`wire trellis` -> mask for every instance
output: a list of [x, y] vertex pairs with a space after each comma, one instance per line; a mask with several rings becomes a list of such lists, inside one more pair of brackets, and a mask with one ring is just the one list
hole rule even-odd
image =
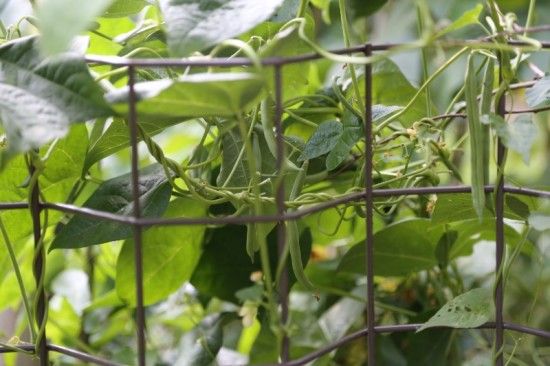
[[[373, 366], [376, 362], [376, 338], [378, 334], [416, 331], [422, 324], [376, 325], [375, 320], [374, 281], [374, 264], [373, 215], [375, 198], [432, 194], [471, 193], [471, 186], [454, 186], [422, 187], [399, 189], [373, 189], [372, 96], [372, 64], [365, 65], [365, 138], [364, 191], [351, 193], [339, 198], [286, 212], [284, 185], [279, 183], [275, 199], [277, 209], [275, 215], [189, 218], [142, 218], [139, 196], [138, 118], [136, 108], [136, 69], [143, 67], [216, 67], [253, 66], [252, 62], [245, 58], [185, 60], [179, 59], [127, 59], [116, 57], [89, 56], [86, 61], [91, 64], [100, 64], [127, 68], [129, 99], [129, 132], [131, 151], [131, 183], [133, 194], [133, 216], [124, 216], [69, 204], [41, 201], [39, 184], [34, 185], [30, 202], [0, 202], [0, 210], [29, 210], [32, 217], [36, 259], [33, 264], [33, 272], [38, 285], [44, 265], [40, 251], [44, 251], [41, 235], [42, 231], [40, 216], [42, 210], [47, 209], [130, 225], [133, 227], [135, 272], [136, 306], [137, 366], [146, 366], [145, 311], [143, 299], [142, 229], [153, 226], [236, 224], [268, 222], [277, 223], [277, 242], [279, 256], [283, 253], [286, 239], [285, 221], [298, 219], [308, 215], [351, 202], [364, 202], [366, 209], [365, 221], [366, 229], [365, 251], [366, 255], [365, 272], [367, 281], [366, 328], [350, 334], [299, 359], [290, 360], [290, 341], [288, 337], [284, 338], [279, 365], [290, 366], [304, 365], [352, 341], [363, 337], [367, 337], [368, 365]], [[494, 330], [494, 347], [498, 350], [502, 349], [505, 329], [544, 338], [550, 340], [550, 331], [507, 322], [503, 318], [504, 291], [500, 269], [505, 255], [504, 228], [504, 195], [508, 193], [550, 199], [550, 191], [546, 191], [508, 186], [502, 180], [496, 185], [485, 186], [485, 192], [495, 192], [496, 209], [495, 213], [496, 223], [495, 291], [494, 295], [495, 321], [486, 323], [477, 328]], [[285, 65], [321, 59], [321, 55], [312, 53], [290, 57], [273, 57], [262, 60], [262, 65], [274, 68], [275, 108], [274, 122], [277, 152], [276, 161], [277, 171], [281, 171], [284, 163], [282, 116], [282, 77]], [[34, 344], [20, 343], [17, 347], [22, 350], [36, 353], [42, 366], [49, 365], [49, 353], [53, 352], [66, 355], [82, 361], [98, 365], [115, 366], [120, 364], [99, 357], [66, 347], [49, 343], [44, 335], [37, 348]], [[378, 51], [386, 51], [403, 44], [369, 44], [330, 51], [336, 54], [362, 53], [367, 57]], [[282, 322], [286, 323], [289, 314], [288, 301], [289, 290], [288, 272], [284, 271], [278, 288]], [[39, 328], [45, 319], [48, 298], [43, 290], [38, 294], [37, 321]], [[505, 95], [498, 102], [499, 115], [537, 112], [548, 108], [509, 111], [505, 110]], [[497, 170], [503, 166], [504, 147], [499, 141], [497, 148]], [[495, 365], [504, 366], [503, 352], [498, 352]], [[0, 347], [0, 353], [15, 352], [12, 348]], [[542, 49], [550, 49], [550, 42], [541, 42]], [[437, 117], [465, 117], [461, 113]], [[517, 87], [530, 87], [533, 82], [527, 82]], [[510, 45], [525, 45], [520, 42], [510, 41]]]

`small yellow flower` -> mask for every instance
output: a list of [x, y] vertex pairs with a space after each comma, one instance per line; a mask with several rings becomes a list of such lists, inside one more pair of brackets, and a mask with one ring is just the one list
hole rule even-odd
[[243, 318], [242, 319], [242, 323], [245, 328], [252, 326], [257, 315], [258, 309], [258, 304], [254, 302], [247, 300], [246, 300], [243, 305], [240, 309], [238, 315]]

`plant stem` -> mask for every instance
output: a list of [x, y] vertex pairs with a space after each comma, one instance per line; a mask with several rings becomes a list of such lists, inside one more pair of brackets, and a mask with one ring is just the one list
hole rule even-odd
[[418, 90], [416, 94], [412, 98], [403, 109], [387, 118], [378, 125], [374, 132], [374, 135], [378, 133], [385, 127], [400, 117], [409, 110], [416, 101], [420, 96], [421, 94], [435, 78], [441, 74], [444, 70], [454, 62], [461, 56], [469, 50], [466, 46], [456, 53], [448, 60], [434, 72]]
[[[339, 7], [341, 23], [343, 36], [345, 47], [350, 47], [351, 43], [350, 36], [350, 32], [349, 25], [347, 17], [345, 0], [339, 0]], [[359, 85], [356, 74], [355, 70], [355, 66], [352, 64], [348, 64], [347, 66], [350, 72], [350, 76], [352, 81], [352, 86], [360, 109], [363, 115], [363, 119], [365, 119], [365, 107], [364, 102], [361, 96]]]
[[[418, 29], [419, 37], [421, 37], [425, 29], [424, 15], [425, 11], [423, 11], [425, 7], [425, 3], [417, 2], [417, 13]], [[425, 82], [428, 77], [429, 73], [427, 58], [427, 53], [426, 48], [421, 48], [421, 58], [423, 73], [422, 79], [422, 83], [426, 83]], [[431, 115], [432, 108], [431, 104], [430, 89], [428, 86], [426, 89], [426, 116], [430, 117]]]
[[302, 18], [305, 16], [307, 9], [308, 3], [309, 5], [309, 0], [300, 0], [300, 4], [296, 17], [298, 18]]
[[530, 0], [528, 11], [527, 19], [526, 20], [525, 29], [523, 35], [523, 36], [527, 37], [528, 35], [528, 30], [531, 26], [533, 21], [535, 10], [536, 0]]
[[30, 304], [29, 303], [27, 293], [21, 273], [20, 268], [18, 264], [16, 255], [12, 244], [2, 219], [0, 215], [0, 230], [2, 234], [3, 239], [7, 249], [18, 284], [21, 295], [26, 313], [28, 318], [32, 341], [34, 342], [36, 335], [36, 331], [33, 324], [33, 318]]

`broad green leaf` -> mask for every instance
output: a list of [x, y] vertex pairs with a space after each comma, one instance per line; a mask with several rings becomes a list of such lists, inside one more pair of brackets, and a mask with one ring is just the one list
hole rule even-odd
[[[372, 70], [373, 74], [373, 87], [372, 91], [373, 99], [373, 103], [388, 106], [399, 106], [404, 107], [412, 98], [417, 92], [417, 88], [412, 85], [394, 62], [389, 59], [384, 59], [373, 64]], [[426, 116], [426, 110], [425, 101], [427, 100], [423, 91], [417, 101], [413, 104], [409, 110], [402, 115], [399, 119], [403, 126], [407, 127], [412, 125], [412, 123], [421, 119]], [[344, 89], [349, 100], [354, 96], [350, 80], [347, 78], [344, 84]], [[364, 75], [360, 76], [360, 87], [362, 99], [364, 97]]]
[[[148, 229], [143, 235], [142, 251], [143, 255], [143, 270], [144, 304], [149, 305], [165, 298], [183, 285], [191, 276], [199, 259], [205, 226], [185, 226], [167, 227], [159, 226]], [[119, 296], [127, 303], [131, 305], [135, 305], [135, 283], [134, 250], [135, 242], [131, 239], [127, 239], [124, 244], [118, 257], [117, 266], [116, 288]], [[170, 202], [163, 217], [169, 218], [182, 217], [202, 217], [207, 209], [200, 202], [187, 199], [178, 198]]]
[[244, 0], [161, 0], [160, 5], [166, 23], [168, 43], [173, 55], [179, 57], [190, 56], [194, 51], [199, 51], [214, 45], [224, 40], [240, 35], [269, 18], [282, 3], [282, 0], [265, 0], [260, 2]]
[[[86, 155], [83, 171], [84, 172], [88, 171], [93, 164], [117, 152], [130, 145], [129, 128], [123, 119], [115, 117], [109, 126], [98, 139], [91, 142], [89, 150]], [[139, 125], [149, 136], [153, 136], [163, 131], [168, 127], [175, 125], [180, 122], [171, 120], [166, 122], [156, 122], [140, 121]], [[138, 135], [138, 141], [142, 141], [141, 134]]]
[[490, 290], [483, 288], [478, 288], [469, 291], [456, 297], [443, 306], [438, 312], [418, 329], [417, 333], [428, 328], [442, 326], [456, 328], [474, 328], [483, 324], [489, 320], [492, 310], [492, 299]]
[[326, 166], [327, 170], [333, 170], [339, 165], [348, 157], [351, 150], [363, 135], [363, 131], [362, 120], [354, 114], [347, 112], [342, 116], [342, 126], [343, 130], [334, 146], [329, 153], [326, 160]]
[[[290, 57], [300, 55], [309, 52], [310, 48], [299, 36], [299, 27], [297, 25], [287, 27], [283, 30], [278, 32], [272, 39], [268, 40], [264, 46], [260, 48], [259, 54], [262, 58], [275, 57]], [[281, 74], [283, 90], [282, 95], [283, 101], [302, 95], [306, 92], [310, 81], [308, 77], [311, 63], [301, 62], [285, 65], [284, 70]], [[306, 23], [304, 31], [310, 37], [314, 37], [314, 22], [310, 17], [306, 16]], [[274, 90], [274, 72], [273, 68], [266, 69], [266, 80], [271, 90]]]
[[299, 158], [299, 161], [310, 160], [330, 152], [334, 148], [343, 132], [343, 124], [336, 120], [332, 120], [321, 123], [307, 142], [302, 152], [302, 154]]
[[7, 143], [9, 151], [17, 152], [24, 151], [39, 147], [46, 143], [55, 139], [63, 137], [68, 131], [69, 121], [66, 115], [55, 106], [44, 100], [20, 88], [4, 84], [0, 84], [0, 93], [2, 97], [0, 100], [0, 117], [7, 134]]
[[[471, 198], [470, 194], [462, 193], [460, 194], [442, 194], [438, 196], [431, 219], [433, 224], [439, 224], [452, 223], [458, 221], [469, 220], [477, 217], [471, 202]], [[529, 198], [507, 194], [505, 200], [504, 217], [516, 220], [525, 220], [528, 212], [537, 207], [537, 201]], [[494, 214], [486, 207], [483, 214], [483, 218], [493, 218]]]
[[[87, 148], [87, 134], [86, 127], [82, 124], [72, 126], [68, 136], [58, 141], [45, 164], [43, 172], [39, 179], [41, 191], [46, 200], [52, 202], [64, 202], [80, 173], [76, 173], [82, 166], [84, 154]], [[7, 168], [0, 172], [0, 202], [24, 202], [28, 200], [27, 189], [21, 186], [27, 179], [29, 172], [23, 156], [19, 156], [11, 160]], [[8, 210], [0, 213], [3, 222], [10, 240], [14, 246], [17, 256], [20, 256], [27, 238], [32, 232], [32, 221], [28, 210]], [[7, 252], [4, 247], [3, 239], [0, 235], [0, 279], [11, 267]], [[62, 214], [50, 209], [48, 216], [50, 225], [55, 224]], [[49, 257], [47, 271], [54, 267], [53, 263]], [[48, 147], [46, 145], [40, 152], [43, 157]]]
[[[496, 242], [496, 225], [494, 220], [484, 220], [481, 224], [477, 218], [468, 220], [460, 221], [450, 225], [450, 230], [458, 232], [458, 236], [456, 240], [449, 249], [449, 261], [462, 256], [472, 255], [474, 245], [483, 241], [488, 242]], [[509, 225], [505, 224], [504, 228], [504, 232], [506, 244], [514, 246], [522, 241], [520, 234]], [[526, 252], [528, 253], [530, 247], [525, 247]]]
[[550, 76], [545, 76], [537, 81], [531, 88], [527, 89], [525, 93], [526, 101], [529, 107], [533, 108], [550, 104]]
[[42, 35], [41, 40], [41, 45], [46, 54], [51, 55], [60, 53], [66, 51], [69, 47], [70, 42], [80, 33], [90, 26], [94, 19], [103, 13], [112, 2], [113, 0], [44, 0], [39, 2], [36, 11], [40, 30]]
[[[327, 156], [326, 163], [327, 170], [333, 170], [347, 158], [351, 150], [360, 139], [364, 136], [362, 120], [357, 116], [346, 110], [342, 118], [343, 131], [337, 143]], [[372, 121], [375, 123], [395, 112], [401, 109], [401, 107], [395, 106], [373, 105], [372, 108]]]
[[[50, 200], [64, 200], [76, 179], [80, 177], [81, 170], [84, 162], [86, 151], [88, 147], [88, 134], [85, 124], [72, 125], [66, 137], [58, 141], [45, 163], [45, 167], [41, 177], [40, 184], [42, 192], [46, 194], [46, 197]], [[56, 185], [66, 185], [59, 192], [53, 193], [57, 190]], [[47, 147], [43, 147], [44, 155]]]
[[[88, 54], [101, 55], [117, 55], [123, 47], [122, 45], [114, 41], [113, 39], [121, 34], [125, 34], [135, 28], [135, 24], [131, 21], [129, 17], [123, 18], [99, 18], [96, 20], [99, 27], [97, 31], [104, 35], [108, 35], [109, 39], [107, 39], [95, 33], [90, 32], [88, 33], [90, 42], [87, 52]], [[95, 66], [93, 71], [104, 72], [110, 71], [112, 68], [106, 65], [101, 66]]]
[[434, 37], [439, 37], [446, 34], [457, 30], [462, 28], [473, 24], [477, 24], [480, 15], [483, 10], [483, 5], [477, 4], [475, 7], [465, 12], [457, 19], [437, 33]]
[[494, 129], [504, 145], [508, 148], [520, 154], [527, 165], [530, 157], [530, 151], [534, 142], [539, 132], [537, 127], [530, 116], [526, 115], [522, 115], [514, 119], [507, 122], [502, 117], [492, 114], [488, 116], [486, 115], [482, 117], [482, 122], [491, 125]]
[[3, 96], [0, 106], [0, 114], [7, 139], [7, 149], [2, 154], [6, 156], [33, 148], [37, 148], [54, 139], [62, 137], [67, 133], [71, 122], [81, 122], [94, 118], [108, 115], [112, 113], [103, 99], [101, 90], [92, 78], [82, 57], [75, 54], [64, 54], [54, 58], [44, 59], [37, 50], [37, 37], [28, 37], [9, 42], [0, 47], [0, 64], [2, 68], [0, 79], [0, 90]]
[[300, 0], [283, 0], [281, 5], [269, 20], [272, 22], [285, 23], [295, 18], [300, 4]]
[[[254, 284], [250, 279], [251, 273], [262, 270], [259, 256], [257, 252], [253, 263], [246, 252], [246, 226], [229, 225], [212, 231], [211, 235], [206, 235], [207, 239], [205, 244], [203, 253], [190, 281], [198, 290], [202, 294], [231, 302], [238, 303], [235, 293], [241, 289], [250, 287]], [[276, 228], [267, 237], [271, 268], [273, 272], [276, 267], [278, 258], [276, 240]], [[302, 259], [305, 264], [309, 258], [311, 247], [311, 235], [309, 230], [304, 230], [300, 236], [300, 242], [302, 246]], [[289, 269], [289, 278], [291, 286], [296, 281], [293, 272]]]
[[530, 210], [529, 206], [518, 198], [512, 195], [507, 194], [505, 197], [505, 202], [507, 207], [509, 207], [512, 212], [522, 218], [526, 220], [527, 220], [530, 214]]
[[[222, 160], [220, 172], [217, 178], [217, 186], [242, 187], [248, 187], [250, 183], [251, 175], [249, 170], [248, 159], [244, 150], [241, 156], [241, 151], [244, 145], [241, 135], [238, 128], [237, 128], [224, 132], [222, 139]], [[261, 162], [261, 159], [256, 159], [260, 162]]]
[[355, 17], [365, 17], [373, 14], [377, 11], [383, 6], [387, 3], [387, 0], [371, 0], [367, 2], [360, 0], [351, 0], [351, 7], [353, 11]]
[[[456, 358], [453, 347], [455, 343], [452, 329], [429, 329], [419, 333], [407, 333], [403, 338], [398, 341], [399, 349], [404, 355], [406, 359], [405, 365], [435, 365], [458, 366], [458, 364], [451, 362]], [[430, 314], [423, 313], [408, 319], [412, 323], [425, 323], [433, 313], [432, 311]]]
[[[376, 275], [385, 276], [404, 276], [410, 273], [433, 268], [437, 263], [434, 253], [437, 241], [441, 237], [442, 227], [431, 227], [429, 219], [413, 219], [392, 224], [374, 234], [374, 267]], [[365, 273], [365, 244], [363, 240], [351, 248], [342, 259], [339, 266], [339, 271], [355, 273]]]
[[140, 12], [148, 3], [147, 1], [143, 0], [114, 0], [111, 4], [103, 14], [103, 17], [115, 18], [124, 17]]
[[402, 109], [404, 107], [390, 105], [390, 106], [376, 104], [372, 106], [372, 119], [373, 123], [379, 122], [380, 121], [392, 114]]
[[[57, 249], [79, 248], [127, 238], [132, 235], [134, 228], [130, 225], [79, 215], [75, 215], [59, 232], [51, 245], [50, 250]], [[158, 164], [154, 164], [140, 171], [139, 188], [139, 199], [143, 217], [160, 217], [166, 209], [171, 195], [171, 186], [166, 177], [163, 168]], [[83, 205], [85, 207], [126, 216], [131, 216], [133, 212], [133, 199], [130, 174], [125, 174], [102, 183]]]
[[[442, 224], [476, 218], [478, 217], [476, 212], [472, 204], [471, 194], [442, 194], [438, 196], [431, 218], [433, 224]], [[488, 218], [494, 216], [486, 207], [483, 212], [483, 218]]]
[[[233, 116], [245, 110], [255, 102], [259, 100], [264, 83], [263, 78], [256, 74], [250, 73], [200, 73], [183, 76], [176, 80], [162, 80], [138, 83], [135, 86], [137, 101], [137, 109], [139, 120], [158, 121], [181, 120], [196, 116]], [[112, 104], [115, 111], [122, 115], [128, 115], [128, 86], [107, 94], [106, 98]]]

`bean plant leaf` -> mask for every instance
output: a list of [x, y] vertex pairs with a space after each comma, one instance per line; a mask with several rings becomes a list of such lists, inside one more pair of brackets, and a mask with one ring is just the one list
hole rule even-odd
[[535, 141], [538, 134], [538, 129], [530, 116], [522, 115], [515, 119], [507, 122], [501, 117], [494, 114], [482, 116], [482, 122], [486, 124], [490, 124], [494, 129], [504, 145], [508, 148], [520, 154], [527, 165], [530, 157], [530, 151]]
[[[86, 157], [83, 169], [83, 173], [87, 172], [95, 163], [117, 152], [130, 145], [129, 128], [123, 119], [119, 118], [114, 118], [105, 131], [96, 140], [92, 141]], [[178, 123], [179, 121], [170, 120], [168, 121], [140, 121], [138, 125], [145, 131], [148, 136], [153, 136]], [[142, 140], [141, 134], [138, 134], [138, 141]]]
[[[132, 235], [133, 229], [130, 225], [79, 215], [75, 215], [61, 230], [55, 238], [49, 250], [57, 249], [80, 248], [112, 241], [126, 239]], [[162, 165], [154, 164], [140, 171], [139, 188], [139, 199], [143, 217], [160, 217], [166, 209], [171, 195], [171, 186], [166, 177]], [[98, 188], [83, 205], [85, 207], [130, 217], [133, 213], [133, 198], [130, 174], [125, 174], [102, 183]]]
[[[222, 162], [219, 174], [217, 178], [217, 186], [242, 187], [247, 187], [250, 183], [251, 176], [249, 171], [248, 158], [243, 150], [241, 155], [241, 153], [244, 143], [238, 128], [225, 132], [222, 138]], [[261, 158], [256, 160], [260, 162]]]
[[474, 328], [483, 324], [489, 320], [492, 310], [492, 304], [491, 291], [484, 288], [476, 288], [456, 297], [443, 306], [436, 314], [420, 327], [417, 331], [418, 332], [428, 328], [444, 326], [444, 327], [461, 328]]
[[95, 18], [103, 13], [113, 0], [96, 0], [92, 1], [84, 0], [42, 0], [39, 4], [36, 10], [39, 26], [42, 35], [41, 40], [41, 45], [46, 54], [51, 55], [60, 53], [67, 50], [73, 38], [90, 26]]
[[179, 57], [190, 56], [194, 51], [199, 51], [225, 40], [239, 35], [251, 29], [255, 26], [268, 19], [276, 10], [282, 4], [283, 0], [266, 0], [261, 2], [244, 0], [161, 0], [160, 5], [166, 23], [168, 43], [173, 55]]
[[[438, 196], [431, 218], [433, 224], [443, 224], [472, 219], [478, 217], [471, 203], [471, 198], [470, 194], [445, 194]], [[525, 220], [528, 216], [529, 212], [536, 208], [537, 205], [536, 200], [530, 200], [520, 196], [507, 194], [505, 200], [504, 217], [516, 220]], [[486, 206], [483, 213], [483, 218], [494, 218], [494, 213]]]
[[[455, 231], [459, 234], [456, 239], [450, 247], [448, 252], [449, 260], [453, 260], [459, 257], [471, 255], [476, 244], [483, 242], [496, 242], [496, 225], [494, 220], [485, 220], [481, 223], [477, 218], [461, 221], [449, 225], [450, 231]], [[521, 242], [521, 236], [516, 230], [506, 223], [504, 226], [504, 235], [508, 244], [514, 246]], [[529, 249], [526, 245], [525, 249], [528, 254]]]
[[505, 197], [505, 202], [507, 207], [509, 207], [512, 212], [521, 218], [527, 220], [530, 214], [530, 210], [529, 206], [518, 198], [512, 195], [507, 194]]
[[[413, 219], [392, 224], [375, 233], [374, 238], [374, 262], [375, 274], [382, 276], [402, 276], [419, 271], [429, 269], [438, 264], [434, 254], [437, 242], [443, 232], [443, 227], [431, 227], [429, 219]], [[344, 272], [365, 273], [365, 252], [364, 241], [361, 241], [350, 249], [341, 260], [338, 270]]]
[[112, 3], [102, 15], [104, 17], [114, 18], [125, 17], [139, 12], [149, 3], [144, 0], [115, 0]]
[[[404, 75], [396, 64], [389, 59], [384, 59], [373, 64], [372, 73], [373, 71], [372, 88], [373, 103], [388, 106], [396, 106], [405, 107], [418, 90]], [[411, 126], [413, 122], [422, 119], [426, 114], [426, 108], [425, 103], [426, 99], [425, 92], [422, 92], [417, 100], [399, 119], [402, 125], [406, 127]], [[351, 88], [351, 78], [344, 79], [343, 88], [350, 100], [354, 95], [353, 88]], [[360, 85], [361, 97], [364, 98], [364, 75], [360, 74]], [[361, 68], [356, 71], [361, 72]]]
[[[264, 83], [263, 78], [257, 74], [249, 73], [199, 73], [180, 77], [176, 80], [161, 80], [138, 83], [135, 86], [137, 101], [137, 110], [140, 121], [181, 120], [196, 116], [206, 117], [211, 116], [234, 116], [247, 108], [259, 100]], [[128, 114], [129, 89], [126, 87], [106, 94], [106, 98], [112, 104], [115, 111], [124, 116]]]
[[372, 106], [372, 119], [373, 123], [375, 123], [380, 121], [392, 114], [402, 109], [403, 107], [391, 105], [389, 106], [377, 104]]
[[[275, 57], [291, 57], [306, 53], [310, 51], [310, 47], [299, 37], [299, 25], [286, 27], [266, 42], [266, 44], [259, 50], [259, 54], [262, 58]], [[281, 74], [282, 82], [284, 89], [282, 95], [284, 101], [288, 100], [301, 95], [307, 91], [307, 88], [310, 83], [309, 76], [309, 71], [312, 64], [303, 62], [290, 64], [285, 66], [284, 70]], [[306, 16], [306, 22], [304, 31], [308, 37], [313, 37], [315, 30], [313, 25], [314, 23], [310, 17]], [[274, 85], [274, 69], [270, 68], [266, 70], [266, 78], [269, 88], [273, 91]]]
[[[165, 298], [184, 284], [191, 276], [200, 257], [201, 246], [205, 228], [204, 226], [179, 226], [168, 229], [164, 227], [154, 227], [143, 233], [142, 251], [143, 255], [143, 270], [144, 304], [149, 305]], [[118, 295], [128, 304], [135, 305], [135, 283], [134, 250], [135, 244], [132, 239], [127, 239], [124, 244], [118, 257], [116, 275], [116, 287]], [[191, 200], [179, 198], [171, 201], [163, 217], [169, 218], [178, 217], [199, 217], [205, 214], [206, 208], [200, 202]]]
[[525, 93], [526, 101], [529, 107], [533, 108], [550, 104], [550, 76], [545, 76], [537, 81], [531, 88], [527, 89]]
[[368, 16], [373, 14], [377, 11], [383, 6], [387, 3], [387, 0], [373, 0], [366, 2], [359, 0], [351, 0], [351, 7], [356, 17], [363, 17]]
[[[250, 279], [252, 272], [261, 271], [261, 260], [257, 252], [253, 263], [245, 250], [246, 244], [246, 226], [229, 225], [224, 227], [213, 230], [210, 235], [206, 235], [207, 239], [199, 262], [191, 279], [191, 284], [196, 287], [201, 294], [236, 303], [240, 303], [235, 294], [242, 289], [250, 287], [254, 284]], [[305, 265], [309, 259], [312, 241], [310, 231], [306, 229], [301, 233], [300, 237], [302, 260]], [[273, 272], [277, 266], [278, 256], [276, 242], [276, 228], [267, 237], [271, 268]], [[289, 280], [291, 285], [297, 282], [293, 272], [289, 267]]]
[[37, 48], [37, 37], [28, 37], [9, 42], [0, 47], [0, 64], [2, 71], [0, 78], [0, 91], [3, 97], [0, 102], [0, 115], [7, 138], [7, 148], [3, 153], [9, 156], [15, 153], [39, 147], [56, 138], [63, 137], [68, 131], [70, 122], [81, 122], [97, 117], [110, 115], [112, 112], [103, 99], [101, 90], [93, 80], [82, 57], [75, 54], [65, 54], [52, 58], [44, 59]]
[[329, 152], [336, 146], [343, 132], [343, 124], [336, 120], [332, 120], [321, 123], [310, 138], [306, 143], [301, 155], [298, 160], [301, 161], [313, 159]]
[[[362, 121], [358, 116], [346, 110], [342, 118], [343, 131], [338, 141], [327, 157], [326, 162], [326, 166], [328, 170], [333, 170], [347, 158], [351, 150], [355, 145], [364, 135], [364, 131]], [[395, 112], [401, 109], [403, 107], [395, 106], [373, 105], [372, 108], [372, 121], [375, 123]]]
[[[46, 162], [39, 180], [41, 191], [46, 201], [56, 202], [65, 200], [75, 181], [81, 174], [77, 171], [81, 169], [87, 146], [87, 132], [84, 124], [72, 126], [67, 136], [59, 140]], [[14, 158], [6, 169], [0, 172], [0, 201], [7, 202], [25, 202], [28, 198], [28, 189], [21, 185], [27, 180], [29, 173], [24, 157], [20, 155]], [[15, 242], [30, 234], [32, 229], [31, 220], [27, 210], [8, 210], [1, 213], [2, 218], [10, 239]], [[49, 218], [53, 223], [61, 214], [53, 209], [49, 214]], [[45, 154], [49, 146], [46, 146], [40, 150], [41, 157]]]
[[351, 150], [363, 135], [363, 131], [362, 120], [357, 116], [349, 112], [343, 114], [342, 121], [342, 128], [343, 130], [338, 139], [335, 145], [329, 153], [326, 160], [326, 166], [327, 170], [333, 170], [347, 158]]
[[439, 37], [446, 34], [460, 29], [470, 25], [476, 24], [480, 21], [478, 20], [480, 15], [483, 10], [483, 5], [477, 4], [475, 7], [463, 13], [460, 17], [444, 28], [437, 33], [435, 37]]

